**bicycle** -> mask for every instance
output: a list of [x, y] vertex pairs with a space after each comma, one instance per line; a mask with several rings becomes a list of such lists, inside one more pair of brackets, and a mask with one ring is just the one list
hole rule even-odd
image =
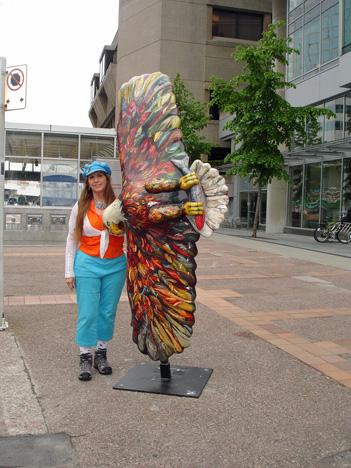
[[332, 217], [326, 217], [327, 221], [320, 224], [315, 230], [313, 236], [316, 241], [321, 243], [328, 242], [331, 240], [339, 240], [339, 242], [345, 243], [338, 239], [337, 235], [343, 224], [341, 221], [336, 222], [332, 221]]

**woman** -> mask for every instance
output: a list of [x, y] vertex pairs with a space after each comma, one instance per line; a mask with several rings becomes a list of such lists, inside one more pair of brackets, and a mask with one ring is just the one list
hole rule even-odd
[[113, 335], [117, 306], [126, 277], [126, 258], [123, 252], [124, 234], [123, 216], [121, 212], [118, 236], [110, 234], [103, 224], [102, 217], [105, 208], [116, 199], [111, 183], [111, 170], [107, 164], [95, 161], [91, 164], [86, 164], [82, 169], [82, 173], [85, 180], [80, 199], [74, 206], [71, 213], [66, 248], [66, 263], [65, 274], [66, 282], [70, 290], [76, 289], [78, 309], [78, 318], [76, 334], [76, 342], [80, 347], [80, 362], [78, 378], [82, 380], [90, 380], [92, 376], [92, 347], [97, 346], [94, 356], [94, 367], [103, 375], [111, 374], [112, 369], [107, 360], [107, 346]]

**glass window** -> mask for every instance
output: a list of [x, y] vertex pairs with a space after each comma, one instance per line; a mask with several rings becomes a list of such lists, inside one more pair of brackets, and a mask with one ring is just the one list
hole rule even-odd
[[345, 214], [350, 207], [351, 209], [351, 158], [347, 158], [349, 159], [344, 159], [343, 175], [342, 198], [342, 213]]
[[10, 156], [29, 156], [36, 157], [40, 159], [41, 155], [41, 133], [20, 132], [12, 131], [6, 131], [6, 142], [5, 155]]
[[44, 158], [65, 158], [78, 159], [78, 135], [70, 135], [48, 134], [44, 134]]
[[316, 5], [320, 3], [320, 0], [305, 0], [305, 9], [306, 13], [308, 11]]
[[344, 98], [338, 98], [338, 99], [326, 102], [325, 104], [325, 108], [330, 109], [336, 114], [336, 118], [329, 119], [325, 118], [324, 140], [325, 142], [332, 141], [343, 138], [343, 130], [344, 114], [343, 116]]
[[95, 98], [96, 95], [99, 88], [99, 74], [94, 74], [94, 75], [91, 81], [91, 88], [90, 101], [92, 102]]
[[302, 3], [303, 3], [303, 0], [289, 0], [289, 12], [296, 8], [296, 7]]
[[266, 216], [267, 198], [267, 192], [263, 191], [261, 191], [261, 199], [259, 217], [259, 224], [266, 224]]
[[341, 192], [340, 188], [341, 178], [341, 159], [336, 161], [328, 161], [323, 163], [322, 187], [321, 204], [321, 220], [326, 220], [329, 216], [335, 221], [339, 220], [340, 210]]
[[350, 28], [351, 22], [351, 0], [344, 0], [344, 6], [343, 33], [343, 47], [351, 46], [351, 26]]
[[10, 158], [6, 157], [5, 162], [4, 200], [6, 205], [40, 205], [40, 177], [41, 167], [40, 160], [33, 158]]
[[111, 63], [117, 63], [117, 50], [116, 48], [112, 48], [112, 46], [106, 46], [103, 51], [103, 52], [100, 63], [100, 84], [101, 84], [108, 69]]
[[64, 161], [64, 162], [53, 159], [53, 160], [46, 159], [43, 165], [43, 181], [42, 202], [43, 206], [73, 206], [77, 199], [77, 168], [78, 164], [77, 161]]
[[302, 3], [301, 5], [293, 10], [289, 13], [288, 18], [289, 23], [293, 22], [294, 21], [298, 18], [302, 18], [303, 12], [304, 12], [303, 5]]
[[213, 8], [212, 25], [212, 36], [234, 38], [258, 41], [261, 38], [263, 30], [263, 15], [259, 14], [247, 13]]
[[247, 227], [253, 227], [256, 210], [257, 198], [257, 194], [256, 192], [252, 192], [248, 194], [248, 200], [247, 204], [248, 212], [248, 217], [247, 221], [248, 223]]
[[309, 164], [305, 166], [304, 185], [305, 189], [304, 194], [303, 210], [302, 227], [314, 229], [318, 226], [319, 222], [320, 193], [321, 171], [321, 166], [320, 162], [315, 164]]
[[242, 226], [248, 227], [248, 204], [249, 194], [246, 192], [241, 192], [240, 197], [240, 217]]
[[291, 80], [303, 74], [303, 57], [302, 53], [303, 49], [303, 29], [301, 28], [291, 35], [292, 40], [291, 45], [296, 50], [300, 51], [300, 54], [295, 53], [291, 54], [289, 58], [288, 73], [288, 80]]
[[345, 96], [345, 137], [347, 137], [351, 136], [351, 94]]
[[[317, 145], [322, 143], [323, 141], [323, 132], [324, 116], [319, 116], [317, 119], [317, 127], [314, 127], [310, 122], [307, 126], [307, 144], [310, 145]], [[318, 108], [323, 108], [324, 106], [325, 105], [321, 105], [317, 106], [314, 107]]]
[[305, 9], [306, 12], [304, 16], [304, 20], [305, 24], [309, 23], [310, 21], [319, 16], [320, 16], [320, 5], [318, 5], [318, 6], [308, 11]]
[[289, 176], [293, 184], [289, 188], [290, 194], [289, 198], [290, 204], [290, 208], [288, 211], [288, 225], [294, 227], [301, 227], [302, 205], [303, 178], [303, 165], [295, 166], [290, 168], [290, 172]]
[[338, 49], [338, 42], [339, 38], [338, 34], [339, 26], [339, 6], [338, 4], [323, 13], [322, 14], [322, 33], [321, 56], [321, 63], [325, 63], [339, 56]]
[[314, 69], [320, 65], [320, 18], [319, 16], [305, 25], [304, 46], [304, 74]]
[[90, 163], [92, 159], [103, 158], [114, 158], [114, 137], [88, 136], [82, 136], [81, 139], [80, 155], [81, 159], [90, 159]]

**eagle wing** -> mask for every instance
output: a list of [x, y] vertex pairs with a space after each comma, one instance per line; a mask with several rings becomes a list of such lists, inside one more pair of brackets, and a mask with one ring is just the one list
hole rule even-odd
[[[132, 312], [133, 339], [142, 353], [148, 354], [151, 359], [166, 362], [172, 354], [182, 352], [190, 343], [194, 321], [195, 304], [196, 266], [195, 258], [197, 253], [196, 243], [200, 236], [184, 212], [184, 205], [191, 195], [180, 189], [178, 181], [189, 169], [180, 170], [179, 160], [184, 167], [188, 166], [188, 157], [185, 152], [173, 89], [168, 77], [160, 72], [133, 78], [120, 89], [119, 96], [119, 115], [117, 131], [118, 144], [123, 180], [123, 188], [120, 195], [127, 226], [127, 254], [128, 260], [127, 289]], [[218, 195], [212, 186], [212, 194]]]

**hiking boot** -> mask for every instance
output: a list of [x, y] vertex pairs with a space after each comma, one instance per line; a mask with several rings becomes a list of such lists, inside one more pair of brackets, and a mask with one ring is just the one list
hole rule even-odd
[[80, 360], [79, 373], [78, 377], [80, 381], [81, 380], [86, 381], [91, 379], [92, 377], [91, 371], [92, 367], [92, 354], [90, 353], [85, 353], [80, 355]]
[[100, 349], [95, 351], [94, 358], [94, 368], [98, 369], [99, 373], [105, 375], [111, 374], [112, 373], [112, 369], [108, 362], [107, 361], [107, 350], [104, 350]]

